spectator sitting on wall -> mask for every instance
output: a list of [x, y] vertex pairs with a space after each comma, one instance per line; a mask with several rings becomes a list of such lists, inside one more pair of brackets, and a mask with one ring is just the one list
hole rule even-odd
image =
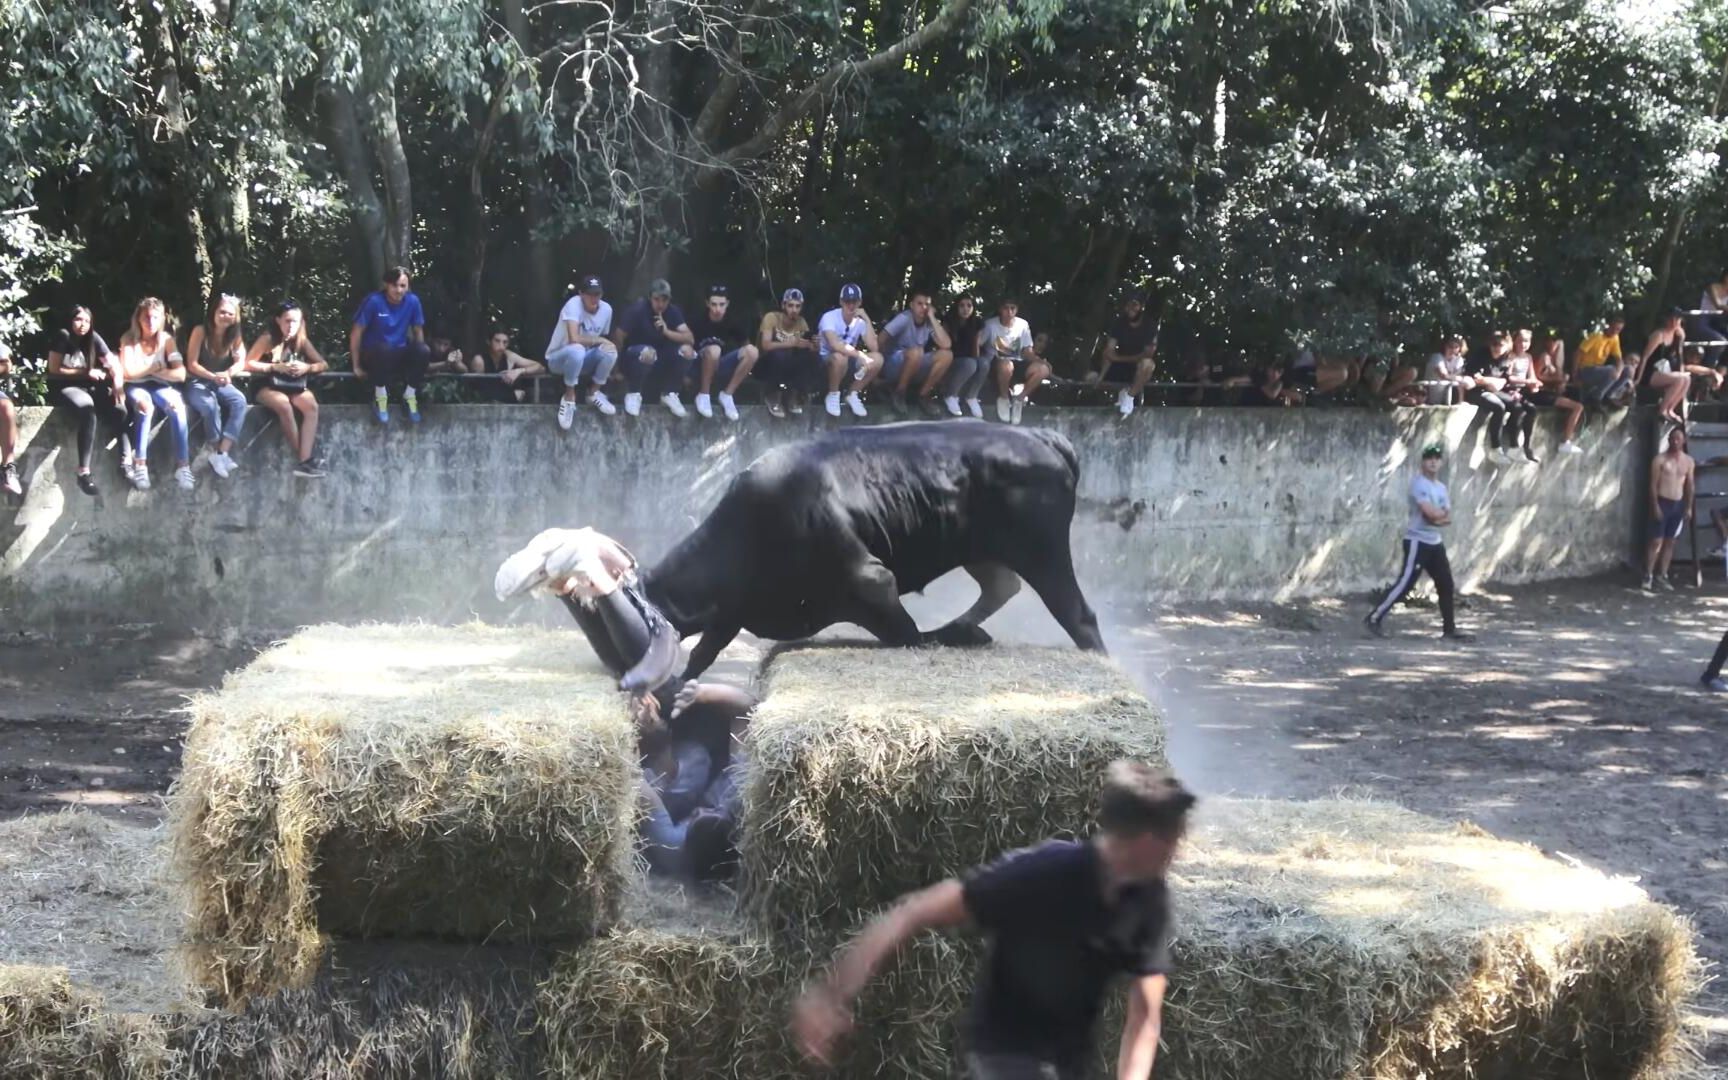
[[1620, 337], [1625, 325], [1624, 315], [1617, 313], [1609, 318], [1604, 328], [1584, 338], [1576, 352], [1577, 376], [1583, 400], [1587, 404], [1610, 404], [1621, 406], [1629, 403], [1633, 385], [1633, 365], [1623, 361]]
[[[1728, 341], [1728, 270], [1724, 270], [1717, 280], [1707, 284], [1700, 298], [1699, 310], [1703, 313], [1692, 318], [1691, 335], [1694, 339], [1710, 341]], [[1720, 365], [1726, 347], [1721, 345], [1711, 345], [1703, 362], [1712, 367]]]
[[1522, 423], [1525, 411], [1530, 409], [1521, 396], [1507, 387], [1507, 364], [1512, 348], [1510, 335], [1505, 330], [1495, 330], [1489, 336], [1485, 346], [1467, 359], [1466, 371], [1473, 379], [1475, 386], [1466, 396], [1466, 400], [1475, 405], [1487, 418], [1491, 457], [1496, 464], [1509, 465], [1511, 461], [1507, 446], [1503, 444], [1503, 434], [1509, 422], [1513, 432], [1510, 447], [1517, 447], [1517, 431]]
[[1302, 404], [1302, 395], [1297, 391], [1283, 385], [1284, 372], [1283, 367], [1277, 364], [1269, 364], [1261, 368], [1255, 381], [1243, 391], [1239, 404], [1249, 407], [1288, 407]]
[[892, 381], [891, 405], [897, 415], [904, 416], [909, 412], [906, 397], [913, 379], [924, 373], [918, 394], [918, 406], [926, 417], [936, 417], [942, 414], [935, 400], [936, 391], [952, 365], [954, 355], [951, 340], [945, 328], [932, 315], [932, 295], [927, 291], [920, 290], [913, 293], [907, 308], [889, 320], [883, 331], [885, 360], [882, 378]]
[[1544, 343], [1534, 354], [1536, 376], [1542, 386], [1528, 397], [1530, 402], [1539, 407], [1555, 407], [1563, 416], [1562, 442], [1559, 448], [1560, 452], [1570, 454], [1583, 453], [1574, 440], [1584, 414], [1579, 392], [1572, 384], [1565, 366], [1563, 342], [1558, 335], [1550, 333]]
[[1660, 417], [1674, 424], [1684, 425], [1683, 409], [1689, 392], [1692, 378], [1683, 368], [1684, 332], [1682, 325], [1684, 313], [1677, 308], [1671, 310], [1662, 323], [1649, 335], [1641, 359], [1635, 366], [1634, 382], [1660, 395]]
[[845, 403], [855, 417], [868, 415], [860, 395], [885, 365], [869, 315], [862, 309], [862, 289], [857, 284], [846, 284], [840, 292], [840, 306], [825, 313], [819, 321], [818, 328], [821, 357], [827, 362], [828, 381], [825, 409], [832, 418], [840, 415], [840, 385], [850, 370], [852, 387], [845, 397]]
[[1514, 410], [1512, 442], [1516, 445], [1521, 435], [1526, 458], [1532, 463], [1540, 463], [1533, 450], [1533, 430], [1537, 412], [1533, 396], [1543, 387], [1536, 375], [1534, 358], [1530, 351], [1533, 335], [1530, 329], [1518, 329], [1513, 336], [1512, 351], [1505, 356], [1503, 396], [1513, 399], [1520, 408]]
[[427, 370], [430, 375], [459, 375], [468, 373], [468, 363], [464, 350], [456, 346], [450, 338], [443, 336], [429, 336], [428, 341], [429, 361]]
[[976, 301], [971, 296], [960, 296], [954, 300], [949, 312], [942, 320], [943, 329], [950, 341], [950, 351], [954, 354], [943, 403], [948, 413], [955, 417], [961, 416], [961, 402], [975, 419], [983, 417], [980, 395], [989, 367], [979, 353], [978, 341], [984, 320], [976, 313]]
[[1131, 415], [1140, 395], [1155, 372], [1159, 330], [1158, 323], [1146, 315], [1144, 297], [1132, 294], [1125, 300], [1122, 309], [1110, 327], [1097, 370], [1088, 374], [1086, 381], [1107, 386], [1118, 385], [1117, 408], [1123, 417]]
[[609, 337], [613, 332], [613, 308], [604, 300], [601, 279], [590, 275], [582, 279], [579, 289], [572, 292], [563, 306], [545, 352], [546, 368], [562, 377], [564, 388], [557, 415], [558, 427], [567, 430], [572, 426], [577, 407], [578, 387], [584, 376], [590, 379], [589, 403], [602, 415], [613, 416], [616, 411], [603, 390], [618, 359], [618, 349]]
[[[123, 431], [125, 420], [117, 357], [94, 329], [90, 309], [81, 305], [73, 307], [68, 324], [57, 331], [48, 355], [48, 378], [55, 391], [53, 405], [73, 414], [77, 428], [77, 483], [81, 491], [93, 497], [98, 490], [89, 470], [101, 417], [108, 416]], [[123, 473], [131, 474], [130, 442], [122, 435]]]
[[656, 279], [650, 283], [648, 296], [633, 303], [623, 311], [615, 330], [615, 341], [626, 381], [625, 413], [631, 416], [639, 416], [644, 392], [655, 394], [671, 414], [681, 419], [688, 415], [679, 394], [689, 368], [695, 358], [694, 337], [681, 310], [671, 303], [671, 286], [665, 279]]
[[1691, 376], [1693, 386], [1698, 388], [1707, 396], [1715, 396], [1721, 389], [1723, 382], [1723, 373], [1720, 369], [1706, 365], [1704, 348], [1696, 344], [1689, 344], [1684, 348], [1682, 370]]
[[1357, 381], [1361, 375], [1361, 364], [1357, 361], [1322, 357], [1314, 348], [1304, 345], [1285, 369], [1284, 384], [1299, 391], [1325, 395], [1337, 392]]
[[149, 490], [150, 480], [147, 464], [148, 444], [152, 417], [158, 407], [166, 413], [176, 452], [175, 482], [182, 491], [190, 491], [195, 487], [190, 467], [189, 435], [185, 403], [178, 388], [186, 378], [183, 357], [173, 336], [167, 329], [166, 309], [160, 300], [149, 296], [136, 304], [130, 327], [121, 340], [118, 366], [124, 378], [126, 398], [133, 415], [133, 469], [130, 479], [136, 490]]
[[241, 322], [241, 311], [238, 297], [221, 293], [212, 300], [205, 323], [191, 330], [187, 348], [186, 402], [193, 415], [200, 420], [210, 451], [208, 462], [213, 473], [225, 479], [237, 465], [229, 454], [239, 439], [248, 406], [245, 397], [233, 380], [245, 374], [244, 360], [246, 349]]
[[[22, 488], [14, 458], [18, 433], [16, 406], [5, 389], [0, 386], [0, 488], [12, 496], [22, 496]], [[9, 347], [0, 342], [0, 378], [11, 376], [12, 354]]]
[[488, 336], [485, 349], [469, 358], [466, 367], [467, 374], [496, 375], [502, 385], [501, 401], [524, 402], [527, 398], [528, 388], [515, 385], [522, 378], [547, 374], [546, 366], [512, 351], [510, 332], [500, 327], [494, 327]]
[[1419, 388], [1413, 387], [1419, 373], [1415, 365], [1401, 362], [1397, 359], [1371, 358], [1360, 366], [1361, 383], [1371, 396], [1395, 406], [1413, 406], [1423, 404], [1424, 397]]
[[1038, 353], [1028, 322], [1018, 316], [1018, 303], [1010, 298], [1003, 298], [994, 317], [984, 323], [979, 336], [979, 352], [991, 363], [996, 376], [998, 395], [996, 409], [999, 421], [1020, 424], [1025, 406], [1039, 386], [1051, 373], [1051, 365]]
[[804, 298], [801, 289], [789, 288], [783, 292], [779, 310], [765, 313], [759, 325], [758, 336], [758, 361], [752, 373], [760, 380], [771, 384], [773, 388], [767, 396], [768, 409], [775, 418], [784, 418], [788, 410], [794, 415], [802, 415], [805, 401], [819, 383], [822, 369], [818, 354], [818, 346], [802, 313]]
[[1460, 336], [1452, 335], [1444, 338], [1440, 350], [1429, 357], [1424, 374], [1426, 381], [1433, 385], [1427, 387], [1426, 403], [1432, 405], [1446, 405], [1462, 402], [1467, 394], [1476, 387], [1475, 379], [1465, 374], [1465, 340]]
[[375, 418], [381, 423], [389, 422], [388, 397], [390, 385], [401, 382], [403, 400], [411, 422], [420, 423], [418, 392], [424, 385], [432, 353], [425, 340], [425, 318], [419, 298], [410, 291], [410, 278], [406, 269], [398, 265], [384, 272], [381, 288], [366, 297], [357, 310], [349, 334], [349, 352], [355, 376], [373, 387]]
[[739, 418], [734, 395], [757, 363], [759, 351], [748, 339], [748, 334], [742, 323], [730, 313], [730, 302], [727, 285], [717, 284], [709, 288], [704, 312], [690, 323], [695, 338], [699, 364], [697, 394], [695, 400], [696, 410], [703, 418], [712, 418], [711, 388], [717, 377], [723, 387], [717, 399], [726, 418], [735, 422]]
[[297, 459], [293, 475], [304, 478], [324, 477], [323, 464], [314, 457], [320, 407], [307, 383], [310, 376], [327, 371], [328, 364], [309, 340], [303, 311], [295, 301], [285, 299], [277, 306], [268, 332], [255, 340], [246, 356], [246, 370], [264, 380], [256, 395], [256, 403], [276, 417], [282, 434]]

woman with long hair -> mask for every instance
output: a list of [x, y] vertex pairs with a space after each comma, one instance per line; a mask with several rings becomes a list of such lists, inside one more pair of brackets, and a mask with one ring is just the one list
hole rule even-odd
[[190, 468], [189, 438], [185, 403], [177, 386], [184, 383], [186, 375], [183, 358], [172, 334], [166, 329], [166, 308], [158, 298], [146, 297], [135, 306], [129, 329], [122, 338], [118, 365], [125, 381], [125, 398], [133, 413], [133, 462], [129, 479], [137, 490], [150, 489], [147, 459], [151, 421], [157, 409], [166, 412], [176, 451], [175, 482], [182, 491], [190, 491], [195, 486]]
[[[102, 415], [111, 418], [122, 430], [126, 426], [117, 356], [94, 330], [90, 308], [80, 305], [72, 308], [67, 324], [57, 331], [48, 355], [48, 378], [53, 389], [52, 404], [72, 414], [77, 428], [77, 484], [83, 492], [94, 497], [98, 490], [89, 468]], [[122, 446], [127, 449], [122, 469], [130, 476], [130, 447], [122, 436]]]
[[278, 305], [271, 321], [270, 330], [256, 339], [245, 357], [245, 370], [265, 379], [257, 393], [255, 402], [277, 417], [282, 433], [297, 458], [294, 475], [307, 478], [321, 478], [324, 474], [314, 457], [319, 407], [308, 385], [308, 377], [327, 370], [327, 362], [309, 340], [303, 311], [295, 301], [285, 300]]
[[247, 409], [247, 400], [232, 380], [245, 373], [246, 348], [241, 325], [240, 299], [230, 294], [218, 294], [212, 301], [203, 324], [192, 330], [187, 347], [187, 368], [190, 377], [186, 389], [187, 404], [203, 426], [205, 440], [213, 447], [209, 462], [212, 472], [225, 479], [237, 465], [229, 454], [239, 438]]

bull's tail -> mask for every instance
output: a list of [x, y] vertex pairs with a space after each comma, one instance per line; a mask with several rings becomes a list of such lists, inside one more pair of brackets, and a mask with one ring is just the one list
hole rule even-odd
[[1027, 429], [1034, 435], [1050, 446], [1063, 460], [1068, 468], [1073, 486], [1077, 491], [1080, 475], [1080, 469], [1078, 456], [1070, 440], [1059, 432], [1044, 428]]

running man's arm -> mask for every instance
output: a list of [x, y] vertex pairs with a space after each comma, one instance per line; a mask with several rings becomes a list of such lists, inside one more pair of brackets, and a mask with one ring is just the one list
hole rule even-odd
[[825, 978], [807, 988], [793, 1009], [793, 1028], [797, 1043], [806, 1056], [824, 1064], [829, 1063], [835, 1041], [851, 1027], [850, 1005], [884, 961], [923, 930], [955, 926], [968, 921], [962, 883], [957, 879], [950, 879], [906, 897], [870, 923], [863, 933], [843, 951]]
[[1658, 492], [1661, 468], [1661, 457], [1659, 454], [1652, 462], [1650, 470], [1649, 482], [1649, 488], [1651, 495], [1651, 509], [1653, 516], [1659, 518], [1661, 514]]
[[1441, 526], [1450, 524], [1450, 516], [1448, 512], [1426, 501], [1418, 500], [1417, 505], [1419, 510], [1427, 521], [1432, 524]]
[[1165, 974], [1135, 977], [1128, 990], [1127, 1014], [1120, 1042], [1116, 1075], [1118, 1080], [1147, 1080], [1151, 1077], [1161, 1030], [1161, 1010], [1167, 982]]

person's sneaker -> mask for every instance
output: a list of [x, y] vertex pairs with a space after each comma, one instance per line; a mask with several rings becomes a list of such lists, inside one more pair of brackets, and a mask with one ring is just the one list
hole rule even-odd
[[782, 395], [775, 393], [767, 395], [765, 403], [770, 416], [778, 421], [786, 417], [786, 410]]
[[1657, 590], [1667, 592], [1672, 592], [1675, 588], [1671, 580], [1666, 574], [1655, 579], [1655, 585]]
[[1026, 398], [1022, 395], [1018, 395], [1012, 400], [1011, 411], [1011, 424], [1018, 425], [1022, 423], [1024, 410], [1027, 404]]
[[87, 495], [93, 497], [98, 494], [98, 489], [93, 477], [90, 473], [86, 472], [77, 474], [77, 484], [81, 491]]
[[418, 405], [417, 397], [413, 395], [407, 395], [404, 401], [410, 422], [417, 424], [421, 422], [422, 418]]
[[148, 491], [151, 487], [151, 480], [148, 468], [147, 461], [135, 460], [131, 472], [127, 475], [135, 490]]
[[211, 455], [209, 459], [209, 465], [212, 472], [217, 476], [224, 479], [228, 478], [235, 467], [235, 464], [226, 452], [218, 452]]
[[1499, 465], [1512, 465], [1512, 459], [1506, 448], [1496, 448], [1492, 453], [1492, 460]]
[[802, 416], [805, 411], [805, 395], [799, 391], [794, 391], [789, 395], [788, 411], [791, 416]]
[[861, 418], [865, 417], [867, 413], [866, 409], [858, 393], [855, 391], [847, 394], [845, 398], [846, 403], [851, 412], [854, 417]]
[[662, 395], [661, 402], [673, 416], [682, 419], [687, 417], [688, 413], [678, 394], [674, 392]]
[[1652, 576], [1645, 576], [1641, 581], [1640, 589], [1645, 592], [1654, 592], [1654, 580]]
[[557, 424], [561, 430], [570, 430], [573, 425], [577, 409], [577, 403], [574, 399], [562, 398], [559, 404], [557, 414]]
[[1540, 460], [1535, 454], [1531, 447], [1527, 446], [1524, 449], [1524, 455], [1528, 462], [1532, 464], [1540, 464]]
[[1471, 642], [1475, 640], [1475, 635], [1457, 628], [1442, 631], [1441, 639], [1463, 643]]
[[837, 391], [827, 393], [824, 404], [825, 410], [829, 416], [838, 418], [841, 414], [841, 396]]
[[624, 411], [628, 416], [635, 417], [640, 415], [642, 401], [640, 393], [630, 392], [625, 394], [624, 403]]
[[962, 417], [962, 410], [960, 401], [957, 396], [947, 396], [943, 398], [943, 405], [949, 415], [953, 417]]
[[1715, 677], [1701, 677], [1701, 684], [1704, 689], [1714, 692], [1728, 692], [1728, 680], [1725, 680], [1719, 676]]
[[908, 405], [904, 395], [897, 391], [890, 393], [890, 407], [897, 417], [905, 417], [909, 415]]
[[972, 417], [978, 419], [983, 419], [983, 411], [980, 399], [974, 397], [966, 400], [966, 407]]
[[922, 396], [917, 399], [918, 407], [923, 416], [930, 419], [940, 418], [943, 414], [943, 409], [937, 403], [934, 397]]
[[590, 394], [589, 402], [602, 416], [614, 416], [617, 410], [604, 392], [596, 390]]
[[1012, 408], [1009, 397], [999, 396], [996, 401], [996, 413], [1000, 422], [1007, 423], [1011, 422], [1012, 416]]
[[1377, 621], [1376, 622], [1371, 615], [1363, 618], [1363, 623], [1366, 630], [1369, 634], [1377, 638], [1383, 638], [1385, 635], [1385, 630], [1383, 624]]
[[1728, 544], [1719, 544], [1706, 553], [1706, 558], [1728, 557]]
[[694, 400], [696, 412], [703, 418], [712, 419], [714, 414], [710, 395], [706, 393], [699, 393]]
[[1135, 399], [1126, 389], [1119, 391], [1117, 404], [1117, 408], [1121, 415], [1125, 417], [1131, 415], [1135, 407]]
[[323, 478], [325, 474], [317, 460], [306, 460], [298, 463], [293, 470], [293, 476], [304, 478]]
[[374, 414], [375, 418], [378, 422], [387, 424], [390, 418], [389, 414], [387, 397], [379, 396], [374, 396]]
[[734, 397], [729, 393], [722, 392], [716, 395], [723, 414], [728, 421], [736, 421], [740, 418]]
[[177, 487], [183, 491], [194, 491], [195, 483], [191, 469], [186, 465], [181, 465], [175, 469], [174, 477]]
[[1561, 443], [1559, 450], [1560, 452], [1566, 454], [1582, 454], [1584, 451], [1572, 441], [1568, 440]]
[[9, 493], [15, 496], [22, 496], [22, 487], [17, 472], [16, 463], [7, 461], [0, 469], [0, 485]]
[[122, 473], [129, 478], [134, 465], [134, 453], [128, 437], [124, 435], [121, 440], [120, 465]]

